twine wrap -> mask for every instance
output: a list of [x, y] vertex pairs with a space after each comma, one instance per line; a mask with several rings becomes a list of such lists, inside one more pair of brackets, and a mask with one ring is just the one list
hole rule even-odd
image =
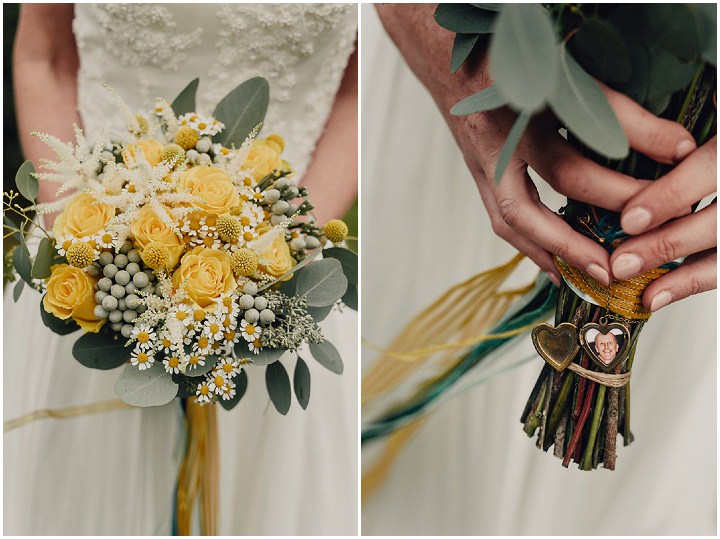
[[569, 370], [591, 381], [608, 387], [619, 388], [624, 386], [629, 383], [631, 375], [630, 371], [619, 374], [611, 374], [593, 371], [586, 369], [575, 363], [571, 363], [567, 368]]
[[647, 286], [670, 270], [665, 268], [656, 268], [627, 280], [617, 280], [612, 282], [609, 287], [605, 287], [583, 271], [573, 267], [558, 257], [555, 257], [555, 263], [565, 280], [593, 299], [599, 305], [605, 307], [609, 310], [631, 320], [646, 320], [650, 318], [651, 312], [646, 310], [642, 304], [642, 295]]

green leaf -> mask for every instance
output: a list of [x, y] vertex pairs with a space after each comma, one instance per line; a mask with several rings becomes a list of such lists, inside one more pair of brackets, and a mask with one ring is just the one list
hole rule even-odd
[[450, 65], [451, 69], [451, 73], [455, 73], [469, 56], [478, 40], [481, 34], [465, 34], [457, 33], [455, 38], [451, 55], [451, 60]]
[[110, 333], [105, 332], [101, 333], [84, 333], [74, 344], [72, 352], [76, 360], [86, 367], [103, 370], [107, 370], [116, 368], [129, 361], [130, 357], [130, 348], [124, 347], [124, 340], [121, 341], [116, 332]]
[[609, 21], [594, 17], [586, 18], [577, 31], [569, 41], [569, 47], [573, 56], [577, 61], [588, 73], [604, 82], [612, 84], [626, 82], [631, 74], [631, 63], [625, 44], [618, 30]]
[[279, 360], [284, 353], [288, 351], [286, 348], [268, 348], [266, 347], [259, 350], [259, 353], [255, 354], [249, 350], [248, 343], [242, 339], [236, 343], [234, 348], [237, 356], [241, 358], [251, 359], [253, 364], [260, 366], [271, 364]]
[[176, 116], [177, 116], [196, 111], [196, 95], [199, 82], [199, 78], [195, 78], [184, 88], [171, 104], [172, 109]]
[[507, 101], [498, 91], [497, 86], [490, 86], [462, 100], [454, 105], [449, 112], [453, 115], [466, 115], [498, 108], [506, 105]]
[[617, 89], [638, 103], [643, 104], [647, 97], [649, 78], [649, 58], [647, 50], [643, 45], [636, 43], [631, 43], [628, 48], [628, 51], [631, 63], [631, 76], [626, 82], [618, 86]]
[[542, 107], [557, 78], [558, 63], [555, 33], [547, 12], [538, 6], [530, 4], [507, 4], [499, 15], [489, 53], [491, 71], [498, 90], [515, 109], [522, 111], [535, 111]]
[[21, 239], [20, 245], [13, 251], [13, 262], [15, 269], [20, 277], [27, 283], [32, 286], [32, 278], [31, 274], [32, 270], [32, 262], [30, 258], [29, 253], [25, 244], [24, 239]]
[[346, 276], [348, 283], [358, 285], [358, 255], [349, 249], [333, 247], [323, 250], [323, 258], [335, 258], [341, 263], [344, 274]]
[[506, 168], [528, 124], [532, 114], [528, 112], [521, 112], [514, 123], [502, 148], [496, 164], [495, 175], [495, 185], [499, 183]]
[[477, 8], [482, 9], [487, 11], [491, 11], [498, 12], [502, 10], [502, 5], [504, 4], [498, 3], [473, 3], [469, 4]]
[[235, 389], [236, 393], [234, 397], [228, 400], [219, 399], [219, 402], [222, 407], [227, 410], [233, 409], [242, 398], [246, 392], [248, 385], [248, 379], [247, 374], [243, 368], [233, 380], [236, 385]]
[[19, 191], [21, 195], [31, 202], [35, 202], [39, 191], [39, 186], [37, 178], [33, 175], [35, 172], [34, 166], [31, 161], [27, 160], [18, 169], [15, 180]]
[[213, 113], [214, 117], [226, 125], [221, 133], [214, 137], [214, 141], [221, 143], [227, 147], [235, 146], [240, 147], [250, 133], [264, 121], [269, 102], [269, 85], [266, 79], [260, 77], [256, 77], [246, 81], [233, 90], [219, 102]]
[[561, 75], [558, 79], [558, 83], [549, 98], [550, 106], [560, 120], [564, 122], [569, 130], [585, 144], [597, 152], [611, 159], [618, 159], [626, 156], [629, 148], [627, 139], [603, 91], [597, 82], [584, 71], [567, 52], [566, 48], [560, 45]]
[[436, 21], [440, 26], [457, 33], [474, 34], [484, 34], [492, 32], [492, 30], [496, 14], [478, 9], [470, 4], [439, 4], [435, 12], [434, 17]]
[[342, 374], [343, 370], [343, 362], [336, 348], [328, 341], [326, 340], [321, 343], [309, 343], [310, 351], [317, 362], [332, 372], [338, 374]]
[[688, 85], [692, 80], [695, 73], [698, 68], [698, 64], [686, 63], [664, 50], [660, 49], [656, 49], [651, 52], [649, 60], [649, 74], [647, 100], [655, 100], [662, 99], [666, 96]]
[[697, 10], [697, 15], [703, 25], [705, 34], [705, 45], [701, 53], [703, 59], [715, 66], [717, 57], [717, 5], [714, 3], [706, 3], [704, 4], [690, 4], [689, 7], [693, 10]]
[[47, 237], [43, 237], [40, 242], [37, 254], [33, 263], [31, 273], [31, 277], [38, 279], [45, 279], [51, 276], [51, 272], [50, 268], [53, 264], [54, 260], [54, 242]]
[[156, 361], [151, 368], [141, 371], [136, 366], [128, 365], [118, 378], [115, 385], [115, 393], [125, 402], [133, 406], [144, 407], [160, 406], [168, 403], [174, 399], [178, 393], [178, 384], [172, 381], [172, 376], [164, 370], [162, 363]]
[[310, 372], [305, 362], [302, 358], [298, 357], [294, 371], [293, 384], [293, 388], [298, 402], [304, 411], [307, 408], [310, 396], [311, 379]]
[[634, 30], [639, 34], [639, 38], [652, 48], [659, 47], [674, 56], [688, 60], [706, 48], [705, 26], [688, 4], [672, 3], [643, 5], [640, 9], [641, 11], [642, 23]]
[[[75, 321], [70, 318], [66, 320], [61, 320], [52, 314], [45, 311], [42, 301], [41, 300], [40, 307], [41, 318], [45, 326], [58, 335], [66, 335], [74, 332], [80, 329], [80, 327]], [[125, 359], [129, 356], [126, 354]]]
[[308, 307], [320, 307], [331, 305], [343, 296], [347, 288], [348, 281], [343, 272], [341, 263], [333, 258], [327, 258], [316, 262], [308, 266], [304, 270], [297, 278], [296, 291], [297, 295], [306, 297]]
[[[4, 229], [8, 229], [8, 234], [11, 229], [20, 229], [19, 225], [14, 221], [7, 215], [3, 215]], [[22, 241], [21, 240], [21, 233], [16, 231], [11, 233], [11, 237], [18, 242]]]
[[307, 307], [308, 312], [312, 317], [315, 323], [318, 323], [325, 319], [332, 310], [335, 304], [333, 304], [323, 307]]
[[288, 375], [283, 365], [279, 361], [266, 366], [266, 385], [270, 398], [278, 412], [284, 415], [288, 412], [291, 402], [291, 389]]
[[195, 378], [200, 377], [205, 375], [212, 370], [216, 363], [217, 363], [218, 357], [214, 355], [210, 355], [205, 357], [205, 364], [201, 366], [199, 364], [194, 366], [188, 366], [184, 374], [188, 377]]
[[357, 285], [349, 285], [347, 290], [345, 294], [342, 298], [343, 303], [345, 303], [349, 308], [353, 310], [358, 311], [358, 290]]
[[23, 290], [26, 283], [21, 279], [14, 285], [13, 290], [13, 299], [16, 304]]

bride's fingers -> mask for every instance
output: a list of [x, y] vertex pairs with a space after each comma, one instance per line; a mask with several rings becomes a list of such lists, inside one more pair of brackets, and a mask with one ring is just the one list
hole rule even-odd
[[688, 257], [681, 266], [658, 279], [648, 286], [643, 295], [643, 304], [646, 309], [654, 312], [674, 302], [696, 294], [716, 288], [717, 272], [717, 256], [716, 249]]
[[689, 215], [656, 228], [646, 233], [626, 240], [612, 253], [611, 262], [612, 273], [615, 278], [624, 280], [676, 259], [715, 247], [717, 243], [716, 231], [717, 223], [716, 204], [712, 204], [695, 214]]
[[640, 152], [657, 161], [665, 163], [675, 163], [681, 161], [696, 148], [696, 143], [688, 131], [679, 124], [673, 121], [659, 118], [646, 110], [626, 95], [616, 92], [601, 84], [610, 104], [627, 136], [630, 146]]
[[646, 183], [604, 167], [582, 156], [564, 139], [558, 134], [537, 129], [531, 131], [531, 135], [525, 139], [520, 156], [527, 163], [547, 182], [558, 192], [572, 199], [589, 203], [613, 211], [620, 212], [629, 199], [642, 190]]
[[691, 206], [717, 190], [717, 174], [716, 137], [713, 138], [695, 151], [665, 176], [652, 183], [629, 200], [622, 212], [621, 223], [623, 230], [630, 234], [638, 234], [651, 229], [672, 218], [687, 214]]
[[609, 285], [610, 279], [609, 257], [605, 250], [594, 242], [575, 231], [558, 216], [540, 202], [533, 199], [534, 185], [525, 171], [516, 166], [508, 169], [496, 190], [499, 211], [504, 222], [513, 230], [552, 254], [556, 255], [574, 266], [583, 270], [605, 285]]

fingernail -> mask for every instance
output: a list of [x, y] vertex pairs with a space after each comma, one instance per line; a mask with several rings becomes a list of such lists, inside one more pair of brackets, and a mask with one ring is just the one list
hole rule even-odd
[[654, 312], [668, 305], [672, 302], [672, 295], [666, 291], [662, 291], [656, 295], [652, 300], [650, 310]]
[[597, 281], [605, 286], [609, 286], [610, 282], [610, 278], [608, 273], [600, 266], [594, 263], [591, 263], [586, 266], [585, 271], [590, 275]]
[[642, 267], [643, 261], [640, 257], [634, 254], [622, 254], [612, 263], [612, 271], [615, 278], [623, 280], [636, 275], [639, 273]]
[[554, 286], [560, 287], [560, 283], [559, 279], [555, 275], [551, 273], [547, 273], [548, 278], [556, 285]]
[[688, 139], [682, 139], [677, 145], [675, 151], [674, 157], [675, 161], [680, 161], [686, 157], [696, 149], [696, 144], [692, 141]]
[[637, 234], [645, 231], [651, 222], [652, 216], [648, 210], [642, 207], [635, 207], [624, 213], [621, 218], [621, 225], [624, 231], [629, 234]]

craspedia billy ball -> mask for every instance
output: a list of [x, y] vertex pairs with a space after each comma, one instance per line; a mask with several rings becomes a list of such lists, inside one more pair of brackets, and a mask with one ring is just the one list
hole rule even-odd
[[147, 266], [155, 270], [163, 269], [166, 267], [169, 260], [169, 250], [167, 246], [158, 242], [152, 242], [144, 248], [141, 254], [141, 257]]
[[343, 241], [346, 237], [348, 233], [348, 227], [342, 220], [332, 219], [325, 224], [324, 231], [325, 235], [327, 239], [333, 243], [338, 243]]
[[187, 151], [193, 149], [197, 143], [200, 137], [199, 133], [194, 129], [188, 126], [182, 126], [177, 130], [175, 137], [175, 143]]
[[85, 242], [75, 242], [66, 250], [66, 256], [68, 263], [72, 266], [79, 268], [85, 268], [91, 264], [92, 264], [94, 257], [94, 250], [91, 245]]
[[254, 274], [257, 269], [258, 265], [258, 257], [253, 251], [247, 248], [242, 248], [235, 251], [231, 256], [231, 267], [236, 275], [247, 276]]
[[242, 225], [240, 221], [237, 217], [230, 215], [220, 215], [217, 220], [216, 225], [216, 229], [221, 240], [227, 243], [237, 243], [238, 240], [242, 231]]

